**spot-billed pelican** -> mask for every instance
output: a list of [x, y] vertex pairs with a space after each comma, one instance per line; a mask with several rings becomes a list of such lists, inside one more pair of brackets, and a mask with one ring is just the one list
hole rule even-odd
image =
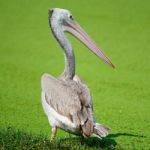
[[69, 11], [64, 9], [54, 8], [49, 10], [49, 24], [52, 32], [57, 41], [63, 49], [65, 56], [65, 68], [63, 73], [57, 78], [54, 77], [48, 74], [44, 74], [41, 79], [42, 93], [42, 103], [44, 111], [48, 118], [49, 122], [52, 127], [51, 138], [54, 138], [56, 134], [57, 128], [60, 128], [68, 132], [85, 137], [85, 138], [89, 137], [93, 134], [97, 135], [100, 138], [107, 136], [109, 132], [109, 128], [101, 124], [96, 123], [93, 115], [93, 111], [92, 100], [90, 92], [87, 86], [75, 73], [75, 58], [73, 49], [69, 41], [64, 32], [69, 32], [77, 38], [95, 54], [106, 63], [110, 65], [110, 66], [114, 68], [114, 66], [101, 50], [82, 28], [79, 25], [74, 19]]

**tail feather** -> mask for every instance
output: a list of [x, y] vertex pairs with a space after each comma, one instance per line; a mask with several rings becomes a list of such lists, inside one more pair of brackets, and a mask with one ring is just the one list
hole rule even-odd
[[110, 130], [111, 129], [101, 124], [96, 123], [94, 126], [93, 133], [100, 138], [106, 137], [109, 133]]

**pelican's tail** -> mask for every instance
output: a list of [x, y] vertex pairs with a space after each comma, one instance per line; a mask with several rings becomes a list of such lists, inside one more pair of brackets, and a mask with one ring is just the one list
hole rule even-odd
[[110, 128], [107, 127], [101, 124], [97, 123], [93, 123], [92, 121], [88, 120], [87, 120], [85, 124], [82, 126], [81, 125], [82, 130], [82, 134], [84, 138], [88, 138], [89, 137], [93, 134], [97, 136], [97, 137], [101, 139], [105, 137], [109, 134]]
[[106, 137], [109, 133], [110, 130], [111, 129], [101, 124], [95, 123], [93, 131], [93, 134], [99, 137], [100, 138]]

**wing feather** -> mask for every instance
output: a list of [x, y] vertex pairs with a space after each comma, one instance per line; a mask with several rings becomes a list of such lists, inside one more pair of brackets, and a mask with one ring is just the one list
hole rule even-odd
[[82, 80], [77, 76], [74, 77], [74, 80], [68, 80], [68, 81], [60, 79], [55, 78], [48, 74], [44, 74], [42, 77], [42, 90], [45, 92], [46, 96], [46, 100], [48, 104], [60, 114], [67, 117], [74, 123], [77, 125], [81, 126], [83, 133], [84, 131], [83, 135], [86, 137], [91, 135], [93, 131], [93, 126], [94, 122], [92, 108], [92, 101], [89, 89], [88, 88]]
[[59, 79], [55, 78], [48, 74], [44, 74], [42, 77], [42, 89], [46, 94], [46, 99], [48, 103], [49, 104], [59, 113], [65, 116], [71, 116], [77, 113], [77, 111], [81, 110], [81, 103], [78, 96], [77, 92], [74, 90], [69, 86], [69, 87], [61, 81]]

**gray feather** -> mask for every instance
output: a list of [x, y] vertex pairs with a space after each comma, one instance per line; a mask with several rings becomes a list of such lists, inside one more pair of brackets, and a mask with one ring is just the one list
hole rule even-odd
[[49, 105], [51, 105], [52, 108], [60, 114], [67, 117], [73, 122], [79, 126], [81, 126], [83, 136], [90, 136], [93, 132], [93, 126], [94, 122], [92, 110], [91, 96], [88, 88], [79, 77], [75, 76], [75, 79], [73, 80], [68, 80], [61, 78], [55, 78], [48, 74], [44, 74], [42, 77], [42, 91], [44, 91], [46, 95], [46, 100]]

